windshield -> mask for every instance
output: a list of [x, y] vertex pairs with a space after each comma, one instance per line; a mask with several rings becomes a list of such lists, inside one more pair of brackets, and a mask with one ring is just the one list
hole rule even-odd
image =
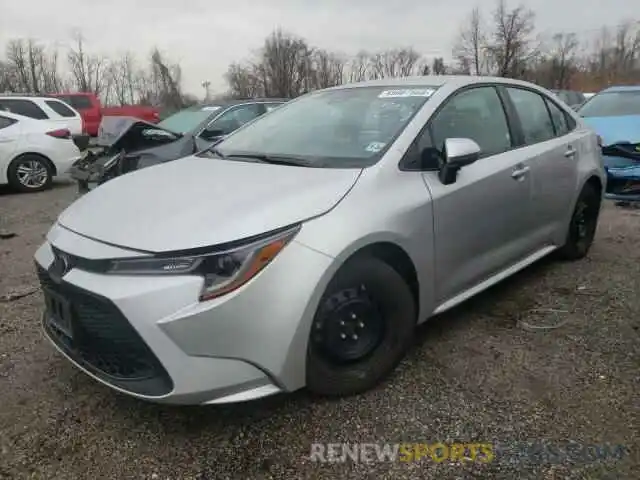
[[579, 115], [583, 117], [604, 117], [613, 116], [640, 115], [640, 90], [635, 91], [628, 91], [606, 92], [595, 95], [578, 110]]
[[204, 107], [198, 110], [190, 109], [180, 111], [159, 122], [158, 126], [171, 131], [183, 134], [194, 132], [199, 125], [212, 115], [215, 110], [222, 107]]
[[414, 115], [435, 91], [435, 87], [422, 86], [403, 89], [391, 89], [387, 87], [363, 87], [320, 91], [309, 94], [279, 108], [238, 130], [216, 146], [216, 151], [221, 155], [257, 155], [273, 157], [294, 157], [304, 160], [311, 166], [354, 168], [361, 168], [375, 163], [402, 131]]

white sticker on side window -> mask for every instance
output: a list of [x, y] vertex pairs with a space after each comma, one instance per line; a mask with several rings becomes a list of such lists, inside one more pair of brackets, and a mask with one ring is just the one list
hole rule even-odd
[[378, 98], [392, 98], [415, 97], [429, 97], [433, 94], [435, 90], [430, 88], [424, 88], [422, 89], [405, 89], [385, 90], [379, 94]]
[[367, 146], [365, 150], [372, 153], [377, 153], [381, 151], [386, 145], [386, 143], [380, 142], [372, 142], [367, 145]]

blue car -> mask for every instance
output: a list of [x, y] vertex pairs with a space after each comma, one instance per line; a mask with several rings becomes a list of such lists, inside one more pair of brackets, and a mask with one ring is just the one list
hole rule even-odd
[[589, 99], [582, 107], [578, 109], [578, 114], [583, 117], [585, 122], [595, 130], [602, 139], [602, 150], [607, 177], [606, 198], [622, 202], [640, 202], [640, 85], [636, 86], [620, 86], [607, 88]]

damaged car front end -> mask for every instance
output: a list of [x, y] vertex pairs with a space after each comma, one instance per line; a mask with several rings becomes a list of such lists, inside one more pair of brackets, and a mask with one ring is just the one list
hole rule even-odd
[[607, 175], [607, 184], [605, 197], [620, 203], [640, 203], [640, 86], [624, 86], [605, 89], [587, 101], [578, 111], [588, 125], [596, 131], [600, 137], [604, 164]]
[[89, 150], [85, 156], [74, 164], [70, 172], [71, 177], [78, 182], [79, 193], [84, 193], [118, 176], [138, 169], [191, 155], [208, 145], [201, 145], [192, 135], [177, 133], [132, 117], [104, 117], [100, 127], [95, 147]]

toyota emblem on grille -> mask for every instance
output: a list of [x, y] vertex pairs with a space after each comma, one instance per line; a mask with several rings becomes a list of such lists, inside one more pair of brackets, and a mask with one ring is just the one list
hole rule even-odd
[[65, 275], [73, 268], [71, 257], [67, 254], [56, 249], [54, 252], [54, 260], [50, 267], [49, 271], [53, 278], [58, 281]]

